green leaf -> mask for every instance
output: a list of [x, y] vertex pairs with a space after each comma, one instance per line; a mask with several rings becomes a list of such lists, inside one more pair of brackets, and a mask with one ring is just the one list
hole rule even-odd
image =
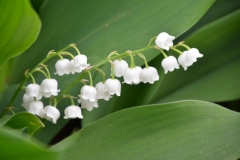
[[0, 39], [1, 37], [0, 50], [1, 54], [0, 55], [0, 66], [7, 60], [12, 57], [16, 56], [20, 54], [24, 51], [31, 46], [31, 45], [36, 39], [40, 30], [40, 28], [41, 24], [39, 19], [35, 12], [33, 10], [28, 0], [23, 0], [21, 1], [0, 1], [0, 20], [1, 18], [0, 25], [1, 34]]
[[[9, 118], [9, 116], [7, 116], [8, 118], [7, 122], [5, 122], [5, 125], [14, 129], [22, 129], [26, 127], [28, 128], [28, 131], [29, 135], [33, 135], [33, 133], [43, 127], [44, 127], [44, 125], [39, 118], [32, 114], [27, 112], [20, 112], [14, 115]], [[0, 120], [2, 120], [1, 118]]]
[[240, 155], [239, 149], [240, 145], [239, 131], [240, 115], [239, 113], [231, 111], [220, 106], [212, 103], [200, 101], [181, 101], [167, 104], [142, 106], [119, 111], [109, 115], [93, 123], [54, 146], [52, 150], [62, 150], [63, 156], [59, 159], [102, 159], [106, 160], [111, 159], [175, 159], [181, 160], [192, 159], [237, 159]]
[[216, 1], [202, 18], [191, 28], [185, 33], [178, 38], [180, 41], [187, 38], [190, 35], [205, 25], [221, 18], [231, 13], [232, 13], [240, 8], [240, 5], [239, 0], [230, 0], [232, 1], [226, 0], [219, 0], [217, 1]]
[[33, 160], [31, 159], [38, 160], [57, 160], [59, 156], [59, 152], [52, 152], [47, 150], [42, 144], [38, 142], [33, 139], [30, 140], [21, 136], [17, 134], [11, 130], [2, 127], [1, 129], [0, 127], [0, 137], [1, 141], [0, 145], [1, 155], [0, 154], [1, 159], [8, 160], [12, 160], [16, 159], [21, 160]]
[[[117, 49], [120, 53], [129, 49], [134, 50], [147, 45], [149, 40], [161, 32], [166, 31], [173, 35], [178, 36], [186, 31], [198, 21], [213, 3], [215, 0], [204, 0], [200, 1], [188, 0], [163, 0], [141, 1], [135, 0], [124, 2], [120, 0], [110, 1], [100, 1], [96, 0], [84, 1], [73, 0], [67, 1], [61, 0], [57, 2], [53, 1], [45, 1], [40, 10], [40, 16], [44, 25], [38, 38], [35, 44], [26, 51], [24, 55], [17, 57], [12, 69], [10, 79], [11, 83], [19, 82], [22, 78], [22, 75], [25, 70], [31, 68], [47, 55], [50, 50], [58, 50], [66, 46], [71, 43], [76, 43], [82, 53], [87, 55], [91, 65], [95, 65], [99, 61], [106, 57], [111, 52]], [[39, 135], [41, 140], [49, 141], [60, 129], [67, 121], [60, 117], [57, 125], [53, 125], [48, 122], [49, 127]], [[73, 76], [51, 76], [57, 78], [59, 83], [59, 87], [61, 90], [78, 76], [76, 74]], [[154, 58], [158, 53], [158, 51], [152, 50], [146, 53], [148, 60]], [[79, 84], [69, 92], [74, 96], [78, 95], [81, 87]], [[55, 72], [54, 64], [57, 60], [57, 58], [48, 63], [51, 73]], [[58, 106], [62, 111], [69, 105], [69, 101], [63, 101]], [[36, 81], [40, 84], [43, 79], [42, 74], [40, 77], [36, 75]], [[136, 61], [138, 66], [144, 63], [139, 57]], [[109, 75], [109, 63], [105, 67], [106, 75]], [[14, 105], [17, 106], [16, 102]]]

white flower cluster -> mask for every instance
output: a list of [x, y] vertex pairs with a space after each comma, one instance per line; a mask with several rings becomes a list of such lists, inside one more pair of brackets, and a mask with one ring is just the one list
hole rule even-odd
[[[157, 69], [148, 65], [146, 59], [142, 53], [134, 53], [144, 59], [145, 64], [145, 68], [142, 69], [140, 66], [136, 66], [134, 61], [132, 52], [125, 52], [125, 57], [128, 53], [131, 59], [131, 63], [130, 68], [127, 62], [121, 59], [121, 55], [115, 52], [113, 52], [109, 55], [108, 59], [112, 66], [111, 70], [112, 72], [112, 77], [105, 80], [105, 76], [104, 72], [99, 69], [95, 69], [103, 73], [103, 81], [96, 84], [95, 87], [93, 85], [90, 70], [90, 64], [87, 63], [87, 57], [81, 54], [75, 46], [72, 46], [78, 51], [78, 55], [74, 57], [74, 56], [69, 53], [73, 60], [64, 59], [59, 55], [61, 59], [56, 62], [55, 66], [57, 75], [61, 76], [65, 74], [70, 74], [79, 73], [84, 70], [89, 73], [90, 85], [85, 85], [81, 88], [78, 101], [81, 105], [81, 107], [75, 106], [72, 98], [69, 94], [67, 97], [71, 98], [72, 105], [66, 108], [64, 112], [65, 114], [64, 119], [73, 118], [83, 118], [81, 108], [86, 108], [89, 111], [93, 110], [93, 108], [98, 108], [98, 100], [101, 99], [108, 101], [114, 95], [121, 96], [121, 84], [119, 80], [114, 77], [123, 77], [123, 83], [136, 85], [142, 82], [152, 84], [160, 79]], [[42, 97], [48, 98], [50, 97], [57, 96], [59, 91], [58, 86], [58, 82], [54, 79], [47, 78], [42, 81], [41, 85], [35, 84], [29, 84], [26, 88], [26, 93], [23, 97], [23, 106], [27, 111], [31, 113], [39, 116], [55, 123], [60, 116], [60, 113], [55, 104], [55, 102], [53, 106], [49, 105], [45, 107], [41, 101]], [[175, 69], [179, 69], [179, 63], [186, 71], [186, 69], [198, 60], [196, 59], [204, 56], [195, 48], [190, 48], [186, 45], [181, 43], [173, 47], [173, 40], [176, 38], [165, 32], [161, 32], [157, 37], [155, 41], [156, 45], [154, 48], [159, 49], [165, 57], [162, 61], [162, 67], [164, 68], [165, 74], [169, 71], [171, 72]], [[167, 50], [171, 49], [179, 53], [178, 61], [174, 56], [167, 56], [162, 49]], [[189, 50], [182, 52], [175, 47], [182, 46]], [[114, 54], [118, 54], [115, 58], [110, 57]], [[115, 61], [110, 61], [110, 58], [111, 58]]]
[[46, 106], [45, 108], [41, 100], [44, 95], [45, 98], [49, 98], [51, 96], [57, 96], [59, 91], [61, 90], [57, 89], [58, 84], [56, 80], [54, 79], [47, 79], [47, 78], [42, 81], [41, 85], [35, 84], [29, 84], [26, 88], [26, 92], [23, 97], [23, 102], [22, 106], [30, 113], [37, 115], [42, 118], [44, 118], [55, 123], [57, 122], [55, 121], [59, 118], [60, 114], [59, 110], [52, 106]]
[[[193, 63], [197, 61], [197, 58], [199, 58], [203, 57], [203, 55], [199, 53], [198, 49], [194, 48], [188, 49], [188, 50], [183, 52], [178, 58], [178, 63], [177, 60], [174, 56], [169, 56], [164, 58], [161, 64], [162, 64], [163, 69], [164, 67], [165, 74], [169, 72], [168, 71], [172, 72], [175, 69], [179, 69], [179, 64], [185, 69], [183, 70], [187, 70], [187, 67], [191, 66]], [[174, 36], [170, 36], [168, 33], [164, 32], [161, 32], [157, 37], [155, 41], [156, 45], [160, 48], [168, 51], [173, 45], [173, 42], [172, 42], [175, 38]]]
[[[35, 84], [29, 84], [26, 88], [26, 94], [24, 94], [23, 98], [23, 102], [22, 106], [30, 113], [37, 115], [42, 118], [44, 118], [50, 121], [55, 124], [57, 120], [60, 116], [60, 111], [54, 106], [49, 105], [45, 107], [42, 101], [40, 101], [44, 95], [45, 98], [49, 98], [52, 96], [57, 96], [60, 90], [56, 88], [58, 87], [58, 82], [54, 79], [49, 79], [47, 78], [42, 81], [41, 85]], [[55, 66], [56, 70], [56, 75], [57, 73], [60, 77], [61, 75], [73, 73], [72, 74], [81, 72], [89, 66], [89, 64], [87, 64], [87, 57], [84, 55], [77, 55], [70, 61], [67, 59], [61, 59], [56, 62]], [[71, 118], [83, 118], [80, 107], [74, 105], [70, 105], [72, 106], [67, 107], [64, 112], [65, 114], [64, 118], [66, 119]]]

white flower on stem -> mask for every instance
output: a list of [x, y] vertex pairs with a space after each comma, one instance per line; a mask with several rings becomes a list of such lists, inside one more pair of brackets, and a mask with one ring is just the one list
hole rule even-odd
[[[24, 93], [23, 99], [23, 103], [21, 104], [27, 111], [29, 107], [29, 103], [33, 101], [34, 101], [34, 97], [30, 96], [28, 96], [25, 94]], [[37, 100], [39, 100], [43, 97], [36, 97]]]
[[81, 54], [82, 55], [79, 55], [75, 56], [73, 60], [74, 64], [75, 72], [78, 72], [79, 73], [90, 65], [91, 64], [87, 64], [87, 57], [86, 56]]
[[60, 112], [59, 111], [56, 107], [48, 105], [49, 106], [44, 107], [43, 111], [42, 109], [42, 113], [41, 117], [47, 119], [48, 121], [52, 121], [52, 123], [56, 124], [56, 122], [60, 116]]
[[70, 74], [70, 61], [67, 59], [61, 59], [57, 61], [55, 65], [56, 71], [55, 75], [56, 74], [59, 74], [57, 75], [61, 76], [65, 74]]
[[54, 79], [47, 79], [47, 78], [43, 80], [41, 84], [42, 93], [44, 97], [48, 98], [52, 96], [53, 94], [53, 96], [57, 96], [58, 94], [59, 91], [60, 93], [60, 89], [57, 89], [58, 85], [58, 82]]
[[41, 114], [44, 106], [42, 102], [40, 101], [31, 101], [28, 106], [27, 111], [30, 113], [37, 115], [41, 117]]
[[163, 32], [159, 34], [156, 39], [155, 42], [157, 46], [168, 51], [169, 49], [169, 47], [173, 46], [173, 41], [175, 38], [174, 36], [170, 36], [168, 33], [164, 32]]
[[34, 99], [34, 98], [30, 96], [28, 96], [25, 94], [24, 93], [23, 99], [23, 103], [21, 104], [27, 111], [29, 107], [29, 103], [35, 100]]
[[65, 114], [64, 119], [73, 119], [78, 118], [82, 119], [83, 117], [80, 107], [74, 105], [70, 105], [72, 106], [67, 107], [64, 112]]
[[97, 83], [95, 87], [97, 91], [97, 99], [103, 99], [107, 101], [112, 97], [109, 92], [104, 90], [105, 88], [105, 84], [102, 82], [98, 82], [100, 83]]
[[94, 86], [84, 85], [81, 89], [81, 95], [83, 99], [88, 100], [91, 102], [92, 102], [96, 101], [97, 97], [97, 92], [96, 88], [92, 87]]
[[82, 70], [81, 70], [79, 66], [78, 71], [76, 67], [75, 69], [74, 62], [72, 59], [69, 64], [69, 68], [72, 75], [73, 74], [76, 72], [76, 69], [79, 74]]
[[115, 95], [120, 96], [121, 92], [121, 84], [119, 80], [117, 79], [112, 79], [110, 78], [106, 80], [104, 84], [105, 85], [104, 87], [104, 91], [110, 92], [108, 93], [111, 95], [117, 94]]
[[88, 110], [88, 111], [92, 111], [93, 108], [98, 108], [98, 105], [97, 100], [93, 102], [92, 102], [88, 100], [83, 99], [81, 95], [79, 95], [80, 99], [78, 99], [78, 103], [82, 104], [81, 105], [81, 108], [84, 108]]
[[186, 59], [186, 55], [187, 51], [185, 51], [178, 57], [178, 61], [180, 65], [185, 69], [183, 70], [187, 70], [187, 67], [191, 66], [193, 63], [193, 62]]
[[26, 88], [26, 96], [36, 97], [39, 101], [42, 97], [43, 96], [41, 92], [41, 88], [40, 85], [36, 84], [29, 84]]
[[140, 75], [140, 79], [143, 83], [147, 83], [147, 82], [151, 84], [155, 83], [154, 82], [154, 81], [158, 81], [159, 80], [159, 76], [157, 70], [153, 67], [147, 67], [149, 68], [145, 68], [141, 71]]
[[124, 80], [124, 83], [131, 84], [139, 84], [141, 81], [139, 77], [140, 75], [141, 70], [142, 72], [142, 68], [138, 66], [134, 68], [128, 68], [125, 72], [123, 76]]
[[199, 58], [203, 57], [203, 56], [200, 52], [199, 54], [199, 50], [195, 48], [192, 48], [189, 50], [188, 51], [186, 54], [186, 59], [188, 59], [190, 61], [196, 62], [198, 57]]
[[114, 72], [116, 77], [122, 77], [124, 73], [128, 67], [128, 63], [126, 61], [122, 60], [115, 60], [113, 61], [114, 65]]
[[179, 69], [179, 65], [175, 57], [174, 56], [170, 56], [168, 57], [163, 59], [161, 64], [162, 64], [163, 69], [164, 67], [165, 74], [169, 72], [168, 71], [172, 72], [174, 69]]
[[183, 65], [181, 66], [185, 69], [183, 70], [187, 70], [187, 67], [191, 66], [193, 63], [197, 61], [197, 58], [199, 58], [203, 57], [203, 55], [199, 53], [198, 49], [194, 48], [189, 49], [191, 50], [185, 51], [178, 57], [178, 61], [180, 65]]

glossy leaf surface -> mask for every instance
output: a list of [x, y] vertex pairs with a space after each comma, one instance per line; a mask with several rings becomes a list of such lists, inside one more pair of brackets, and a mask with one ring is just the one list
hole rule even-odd
[[239, 129], [238, 125], [240, 122], [240, 114], [229, 110], [215, 104], [201, 101], [180, 101], [171, 103], [159, 105], [152, 105], [136, 107], [119, 111], [103, 118], [85, 127], [81, 130], [56, 145], [52, 150], [63, 150], [61, 159], [117, 159], [166, 159], [237, 159], [240, 155], [239, 147], [240, 147]]
[[41, 23], [37, 15], [32, 8], [28, 0], [24, 0], [20, 1], [0, 1], [0, 28], [1, 32], [0, 39], [1, 37], [0, 50], [1, 54], [0, 55], [0, 66], [7, 60], [12, 57], [16, 56], [20, 54], [24, 51], [31, 46], [31, 45], [36, 39], [40, 30], [41, 24]]

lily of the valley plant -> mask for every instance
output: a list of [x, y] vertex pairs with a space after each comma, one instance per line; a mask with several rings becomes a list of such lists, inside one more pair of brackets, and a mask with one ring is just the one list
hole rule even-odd
[[[195, 48], [191, 48], [182, 42], [174, 45], [173, 40], [176, 38], [165, 32], [161, 32], [158, 36], [151, 39], [148, 46], [134, 51], [129, 50], [120, 54], [115, 51], [110, 53], [108, 57], [104, 59], [103, 63], [95, 66], [90, 66], [87, 61], [87, 56], [80, 53], [79, 49], [73, 43], [57, 52], [50, 51], [46, 58], [34, 67], [31, 71], [27, 70], [25, 73], [25, 78], [15, 93], [9, 105], [10, 107], [21, 89], [24, 88], [26, 91], [23, 97], [23, 101], [22, 106], [30, 113], [34, 114], [55, 124], [60, 116], [60, 112], [57, 107], [62, 98], [69, 98], [71, 103], [66, 108], [64, 112], [64, 119], [84, 118], [83, 117], [81, 109], [85, 109], [91, 111], [95, 108], [99, 107], [98, 104], [98, 100], [103, 100], [108, 101], [114, 96], [121, 96], [121, 83], [124, 83], [132, 85], [137, 85], [140, 83], [148, 83], [152, 84], [160, 79], [157, 69], [151, 66], [149, 66], [143, 52], [150, 49], [157, 49], [164, 57], [161, 63], [159, 62], [162, 66], [166, 74], [180, 68], [180, 64], [185, 70], [200, 58], [204, 56]], [[79, 77], [74, 82], [64, 89], [59, 89], [57, 80], [52, 78], [47, 66], [46, 61], [55, 56], [59, 56], [60, 59], [56, 62], [55, 66], [56, 70], [55, 74], [62, 76], [71, 76], [71, 74], [79, 74]], [[111, 63], [111, 76], [106, 79], [106, 73], [98, 67], [106, 63]], [[97, 71], [102, 75], [102, 80], [96, 84], [93, 84], [91, 72], [95, 70]], [[80, 85], [84, 84], [80, 90], [78, 95], [69, 95], [68, 93], [74, 85]], [[33, 75], [37, 72], [42, 73], [45, 77], [41, 84], [37, 84]], [[137, 55], [143, 59], [145, 65], [143, 68], [135, 65], [134, 56]], [[172, 50], [180, 55], [177, 58], [165, 52], [170, 50]], [[42, 101], [42, 98], [49, 98], [49, 103], [45, 107]], [[66, 50], [72, 48], [76, 50], [77, 54], [76, 56]], [[32, 83], [25, 86], [23, 86], [26, 81], [29, 77], [32, 79]], [[123, 59], [127, 57], [130, 57], [130, 65]], [[81, 104], [81, 108], [74, 103], [77, 96], [78, 98], [77, 102]], [[123, 77], [123, 82], [121, 82], [116, 78]], [[87, 74], [90, 80], [83, 79]], [[71, 59], [62, 58], [68, 55]], [[182, 52], [179, 47], [186, 49]], [[155, 44], [151, 43], [155, 40]]]

